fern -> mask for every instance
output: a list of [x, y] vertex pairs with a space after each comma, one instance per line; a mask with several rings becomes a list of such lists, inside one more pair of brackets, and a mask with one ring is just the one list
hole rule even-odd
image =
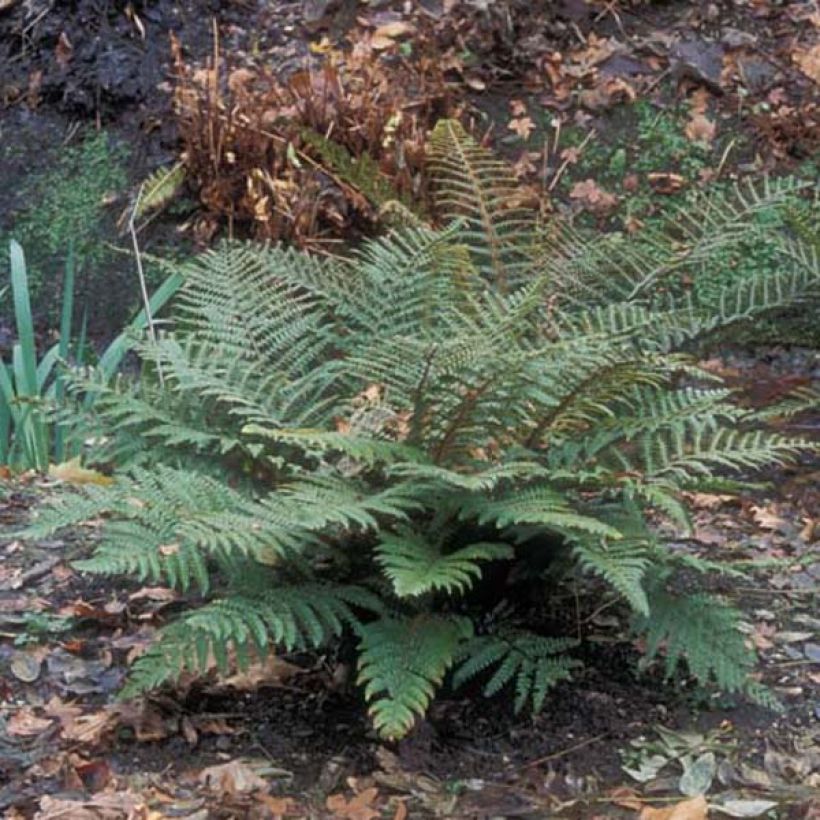
[[359, 682], [364, 685], [365, 697], [371, 702], [370, 711], [375, 726], [385, 738], [394, 739], [406, 734], [413, 725], [417, 717], [424, 715], [430, 702], [457, 654], [460, 644], [470, 637], [472, 629], [468, 621], [425, 615], [408, 620], [385, 618], [360, 628]]
[[518, 631], [511, 631], [502, 634], [479, 636], [467, 642], [461, 651], [463, 660], [454, 673], [453, 680], [454, 686], [459, 687], [493, 667], [497, 667], [484, 687], [484, 695], [488, 697], [494, 696], [511, 683], [515, 693], [514, 704], [515, 711], [519, 712], [530, 702], [533, 713], [541, 710], [549, 690], [559, 682], [570, 678], [573, 670], [580, 666], [579, 662], [563, 654], [578, 643], [570, 639], [555, 639]]
[[754, 654], [746, 645], [744, 637], [738, 628], [738, 612], [715, 598], [703, 593], [675, 595], [664, 590], [659, 583], [649, 590], [651, 615], [635, 617], [634, 625], [637, 632], [645, 634], [646, 646], [645, 663], [662, 654], [666, 676], [671, 678], [680, 663], [685, 663], [689, 673], [703, 685], [715, 682], [724, 691], [745, 693], [767, 706], [776, 707], [776, 701], [767, 690], [752, 681], [749, 676], [755, 660]]
[[163, 208], [176, 197], [185, 182], [186, 172], [184, 163], [180, 161], [171, 166], [159, 168], [145, 179], [140, 187], [139, 194], [133, 210], [133, 217], [138, 218]]
[[[777, 309], [819, 301], [816, 249], [797, 229], [783, 243], [778, 269], [726, 285], [708, 304], [675, 278], [744, 234], [747, 216], [778, 204], [790, 192], [774, 183], [702, 206], [704, 218], [680, 222], [677, 236], [652, 238], [652, 246], [604, 237], [599, 244], [538, 225], [535, 215], [521, 207], [510, 172], [452, 122], [438, 125], [431, 145], [442, 231], [416, 224], [367, 242], [348, 259], [318, 259], [286, 249], [229, 243], [176, 267], [183, 284], [171, 322], [156, 340], [131, 340], [142, 368], [137, 378], [110, 379], [107, 371], [76, 376], [72, 389], [95, 395], [92, 423], [118, 461], [112, 485], [63, 491], [31, 521], [30, 536], [92, 521], [98, 545], [82, 569], [171, 584], [188, 597], [181, 616], [159, 631], [156, 645], [134, 668], [129, 693], [172, 681], [182, 673], [241, 663], [272, 648], [303, 651], [358, 636], [360, 676], [375, 724], [384, 737], [400, 737], [423, 714], [454, 663], [458, 684], [486, 670], [488, 695], [512, 689], [516, 708], [543, 706], [548, 688], [572, 672], [569, 644], [518, 629], [532, 613], [518, 606], [487, 636], [481, 596], [488, 562], [544, 586], [545, 597], [566, 577], [595, 577], [595, 591], [624, 600], [648, 641], [650, 658], [664, 653], [670, 674], [684, 661], [697, 679], [758, 696], [732, 613], [707, 597], [665, 593], [660, 581], [681, 571], [714, 572], [715, 565], [668, 548], [647, 523], [661, 515], [681, 533], [691, 527], [682, 490], [791, 460], [813, 444], [755, 426], [757, 418], [739, 409], [719, 379], [699, 369], [687, 351], [700, 340]], [[569, 561], [549, 582], [542, 561]], [[684, 259], [674, 256], [685, 231]]]
[[820, 387], [805, 386], [796, 388], [790, 392], [787, 396], [771, 405], [749, 414], [751, 419], [758, 420], [781, 419], [789, 419], [802, 413], [816, 411], [820, 406]]
[[262, 590], [233, 590], [230, 597], [215, 600], [189, 613], [163, 632], [160, 640], [135, 662], [130, 679], [120, 695], [125, 698], [176, 679], [186, 670], [195, 673], [206, 672], [215, 666], [222, 674], [227, 674], [233, 662], [244, 671], [252, 654], [264, 658], [273, 643], [289, 650], [323, 646], [332, 638], [341, 635], [346, 625], [360, 625], [354, 607], [378, 613], [382, 610], [379, 600], [360, 589], [317, 585], [295, 585], [277, 589], [275, 594]]
[[502, 289], [526, 265], [535, 226], [532, 211], [516, 205], [520, 196], [520, 184], [507, 166], [489, 151], [477, 145], [456, 121], [444, 120], [438, 123], [430, 137], [430, 166], [435, 181], [435, 201], [437, 213], [444, 221], [463, 220], [466, 244], [476, 253], [481, 266], [488, 267]]
[[398, 202], [410, 210], [411, 203], [405, 197], [404, 200], [392, 183], [382, 172], [377, 161], [365, 151], [354, 158], [344, 146], [325, 137], [311, 129], [302, 129], [300, 134], [305, 143], [317, 153], [330, 172], [341, 179], [344, 184], [350, 186], [365, 196], [370, 203], [379, 211], [389, 203]]
[[500, 543], [475, 543], [443, 555], [439, 546], [431, 543], [420, 534], [406, 531], [394, 534], [384, 533], [381, 537], [376, 559], [392, 583], [395, 593], [400, 597], [416, 596], [437, 590], [453, 593], [462, 592], [469, 588], [481, 572], [478, 561], [510, 559], [514, 551], [509, 545]]

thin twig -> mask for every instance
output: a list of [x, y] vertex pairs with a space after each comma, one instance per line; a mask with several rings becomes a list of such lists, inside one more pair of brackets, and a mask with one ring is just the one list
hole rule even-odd
[[558, 759], [580, 749], [604, 739], [610, 734], [607, 732], [584, 740], [562, 750], [524, 764], [521, 768], [526, 769], [534, 767], [543, 763]]
[[[128, 224], [140, 285], [149, 336], [152, 342], [156, 344], [157, 338], [144, 271], [135, 224], [137, 214], [145, 186], [145, 181], [140, 186], [138, 193], [131, 211]], [[164, 379], [161, 364], [157, 360], [157, 368], [160, 384], [164, 386]]]
[[[547, 188], [548, 192], [552, 192], [562, 176], [571, 161], [571, 157], [568, 156], [557, 170], [550, 184]], [[581, 153], [591, 139], [595, 132], [591, 130], [579, 145], [577, 151]]]

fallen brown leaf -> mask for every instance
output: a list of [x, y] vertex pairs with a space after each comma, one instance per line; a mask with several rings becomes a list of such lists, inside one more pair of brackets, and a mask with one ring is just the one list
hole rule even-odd
[[668, 195], [676, 193], [684, 187], [686, 183], [685, 178], [678, 174], [673, 173], [655, 172], [647, 174], [647, 178], [650, 184], [657, 193]]
[[38, 717], [33, 712], [31, 707], [23, 707], [15, 712], [7, 722], [6, 732], [10, 735], [21, 737], [29, 737], [39, 735], [48, 729], [53, 725], [51, 719]]
[[267, 791], [268, 783], [255, 772], [247, 763], [237, 759], [228, 763], [209, 767], [202, 770], [198, 777], [198, 781], [214, 792], [226, 795], [246, 794], [257, 791]]
[[374, 820], [380, 816], [381, 812], [373, 806], [373, 802], [378, 798], [378, 791], [374, 786], [362, 791], [349, 800], [342, 794], [330, 795], [326, 801], [326, 807], [333, 812], [335, 817], [341, 820]]
[[141, 798], [129, 792], [114, 792], [95, 795], [91, 800], [68, 800], [47, 796], [43, 797], [40, 802], [40, 809], [34, 816], [34, 820], [84, 820], [129, 820], [144, 816], [145, 806]]
[[599, 215], [604, 215], [617, 206], [618, 200], [616, 196], [601, 189], [593, 179], [586, 179], [575, 184], [570, 191], [570, 198], [576, 200], [586, 209]]
[[800, 69], [805, 74], [814, 82], [820, 84], [820, 42], [809, 49], [796, 49], [792, 54], [792, 60]]
[[509, 130], [514, 132], [523, 140], [527, 140], [536, 126], [530, 117], [519, 117], [509, 121], [507, 126]]
[[690, 141], [707, 147], [711, 146], [716, 134], [716, 126], [715, 122], [707, 118], [704, 114], [695, 113], [687, 123], [684, 130], [686, 136]]
[[66, 483], [78, 485], [93, 484], [104, 486], [110, 485], [114, 482], [112, 478], [92, 469], [88, 469], [81, 466], [79, 457], [78, 457], [57, 465], [50, 465], [48, 471], [49, 477]]
[[661, 808], [643, 807], [640, 816], [640, 820], [705, 820], [708, 815], [708, 805], [704, 795], [698, 795], [697, 797], [677, 803], [671, 806]]

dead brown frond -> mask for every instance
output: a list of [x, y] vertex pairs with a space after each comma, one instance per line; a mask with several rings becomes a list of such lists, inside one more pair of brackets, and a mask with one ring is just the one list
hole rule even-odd
[[303, 247], [367, 233], [378, 224], [380, 207], [392, 199], [423, 210], [425, 146], [427, 132], [437, 117], [451, 113], [451, 104], [443, 75], [432, 60], [409, 60], [359, 47], [350, 53], [327, 52], [319, 62], [282, 79], [263, 67], [232, 67], [217, 52], [208, 68], [193, 68], [183, 60], [179, 43], [174, 42], [176, 73], [175, 105], [188, 177], [208, 215], [200, 239], [207, 240], [224, 219], [231, 230], [263, 239], [288, 239]]

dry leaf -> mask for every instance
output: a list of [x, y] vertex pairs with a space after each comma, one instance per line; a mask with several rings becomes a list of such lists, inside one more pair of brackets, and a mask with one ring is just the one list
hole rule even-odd
[[153, 601], [163, 602], [176, 600], [178, 596], [175, 590], [164, 587], [142, 587], [141, 589], [129, 595], [129, 601], [135, 601], [145, 599]]
[[262, 804], [267, 808], [276, 820], [290, 814], [294, 814], [297, 810], [293, 799], [288, 797], [283, 798], [279, 797], [275, 797], [268, 795], [262, 795], [259, 799]]
[[664, 808], [645, 807], [641, 812], [639, 820], [705, 820], [708, 816], [708, 804], [703, 794]]
[[690, 98], [690, 110], [692, 115], [697, 114], [705, 114], [707, 110], [711, 95], [705, 87], [699, 86], [692, 94]]
[[640, 811], [643, 807], [643, 802], [639, 794], [632, 789], [627, 787], [619, 787], [610, 792], [609, 796], [613, 803], [618, 806], [636, 811]]
[[737, 496], [727, 494], [707, 493], [692, 492], [685, 494], [685, 497], [694, 508], [712, 511], [737, 501]]
[[805, 74], [814, 82], [820, 84], [820, 42], [811, 48], [803, 50], [797, 49], [792, 53], [792, 60], [800, 69]]
[[6, 730], [8, 734], [20, 737], [27, 737], [39, 735], [53, 725], [51, 719], [38, 717], [33, 714], [30, 707], [24, 707], [15, 712], [7, 722]]
[[751, 509], [755, 523], [763, 529], [777, 531], [783, 531], [788, 529], [788, 522], [782, 517], [776, 513], [773, 509], [760, 506], [752, 505]]
[[40, 809], [34, 816], [34, 820], [94, 820], [127, 820], [143, 816], [146, 808], [140, 797], [129, 792], [121, 792], [107, 793], [96, 794], [91, 800], [65, 800], [47, 796], [43, 797], [40, 802]]
[[685, 136], [691, 141], [706, 146], [710, 146], [714, 139], [716, 134], [716, 124], [701, 113], [695, 113], [685, 126]]
[[536, 126], [530, 117], [521, 117], [510, 120], [508, 124], [508, 129], [516, 133], [522, 140], [527, 140]]
[[235, 760], [228, 763], [209, 767], [202, 770], [198, 777], [198, 781], [213, 791], [226, 795], [247, 794], [258, 790], [267, 791], [268, 783], [262, 778], [248, 765], [240, 760]]
[[673, 173], [655, 172], [647, 174], [647, 178], [650, 184], [657, 193], [664, 194], [674, 194], [681, 190], [686, 183], [685, 178], [678, 174]]
[[250, 664], [246, 671], [220, 679], [216, 689], [230, 688], [245, 691], [255, 690], [262, 686], [280, 686], [302, 671], [301, 668], [270, 653], [264, 661]]
[[381, 37], [393, 39], [406, 35], [411, 34], [415, 31], [415, 27], [411, 24], [405, 21], [394, 21], [378, 27], [374, 33], [374, 37]]
[[335, 817], [341, 820], [375, 820], [380, 817], [381, 812], [372, 805], [378, 796], [378, 790], [373, 787], [364, 790], [348, 801], [343, 794], [332, 795], [327, 798], [326, 807], [333, 812]]
[[590, 178], [575, 184], [570, 191], [570, 197], [583, 205], [587, 210], [603, 216], [617, 206], [618, 200], [616, 196], [601, 189], [595, 181]]
[[73, 46], [66, 33], [62, 31], [59, 36], [55, 50], [55, 58], [61, 69], [65, 70], [68, 66], [73, 56]]
[[75, 485], [93, 484], [103, 486], [107, 486], [113, 483], [112, 478], [92, 469], [83, 468], [80, 463], [80, 456], [57, 465], [49, 465], [48, 474], [51, 478]]
[[84, 743], [95, 744], [99, 743], [104, 735], [113, 728], [117, 720], [107, 708], [99, 712], [73, 717], [68, 713], [65, 714], [65, 720], [63, 724], [62, 735], [64, 739]]

